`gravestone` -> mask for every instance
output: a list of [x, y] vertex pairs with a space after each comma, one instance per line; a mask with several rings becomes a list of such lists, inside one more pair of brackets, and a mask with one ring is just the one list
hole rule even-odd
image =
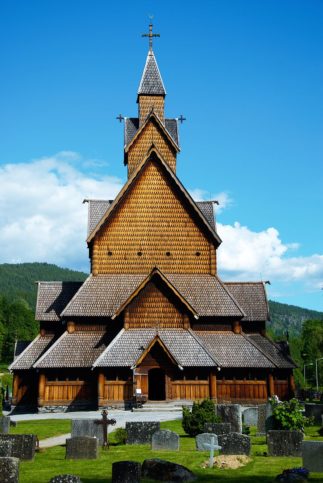
[[216, 406], [217, 410], [217, 415], [221, 418], [222, 422], [229, 423], [231, 424], [231, 430], [234, 432], [242, 433], [242, 414], [241, 405], [237, 404], [220, 404]]
[[186, 482], [195, 481], [196, 477], [190, 470], [185, 467], [181, 465], [164, 460], [160, 459], [148, 459], [143, 462], [142, 469], [142, 476], [154, 480], [160, 481], [164, 481], [168, 483]]
[[18, 458], [10, 457], [0, 457], [0, 480], [1, 482], [10, 483], [19, 483], [19, 460]]
[[119, 461], [112, 464], [112, 483], [140, 483], [141, 479], [141, 463], [133, 461]]
[[11, 457], [18, 458], [24, 460], [31, 460], [34, 458], [36, 447], [36, 435], [26, 434], [27, 435], [19, 434], [14, 435], [8, 434], [0, 434], [0, 443], [10, 441], [12, 446], [11, 451]]
[[103, 445], [104, 443], [103, 433], [102, 426], [96, 423], [96, 421], [92, 419], [72, 419], [71, 436], [72, 438], [77, 437], [96, 437], [98, 440], [100, 445]]
[[323, 408], [323, 404], [307, 403], [305, 403], [305, 416], [314, 418], [314, 422], [317, 424], [321, 424], [322, 422]]
[[0, 441], [0, 457], [11, 457], [12, 449], [12, 442], [8, 440], [9, 441]]
[[62, 474], [64, 475], [59, 475], [52, 478], [49, 483], [82, 483], [80, 478], [78, 476], [67, 474]]
[[212, 434], [210, 443], [204, 443], [204, 448], [210, 450], [209, 461], [209, 467], [212, 468], [213, 468], [214, 462], [214, 452], [215, 450], [219, 450], [222, 448], [217, 443], [215, 436], [213, 436]]
[[250, 426], [257, 426], [258, 418], [258, 407], [256, 406], [252, 407], [250, 407], [245, 409], [242, 414], [242, 418], [245, 425]]
[[151, 442], [152, 435], [156, 432], [160, 430], [160, 422], [126, 422], [126, 427], [125, 427], [127, 434], [127, 444], [146, 444]]
[[302, 445], [302, 449], [303, 467], [307, 468], [311, 472], [323, 472], [323, 441], [303, 441]]
[[66, 459], [96, 459], [98, 456], [98, 442], [97, 438], [93, 437], [83, 437], [79, 436], [81, 437], [77, 437], [66, 439]]
[[265, 435], [266, 431], [266, 404], [263, 404], [258, 406], [258, 410], [257, 427], [257, 434], [261, 435]]
[[9, 433], [10, 425], [10, 417], [6, 416], [0, 416], [0, 433], [8, 434]]
[[167, 430], [160, 430], [156, 432], [152, 435], [152, 441], [151, 450], [162, 450], [175, 451], [179, 450], [179, 435], [173, 431]]
[[224, 455], [245, 455], [249, 456], [251, 449], [251, 440], [249, 436], [240, 433], [234, 432], [224, 435], [219, 435], [218, 440], [219, 445], [222, 447], [221, 453]]
[[223, 434], [227, 434], [231, 432], [231, 424], [229, 423], [205, 423], [204, 427], [204, 431], [209, 433], [213, 433], [217, 435]]
[[214, 438], [214, 444], [218, 445], [218, 437], [216, 434], [212, 433], [202, 433], [198, 435], [197, 435], [195, 439], [196, 447], [197, 450], [200, 451], [206, 451], [207, 449], [205, 446], [205, 444], [211, 444], [212, 438]]
[[265, 424], [265, 429], [266, 433], [271, 430], [273, 430], [275, 426], [274, 422], [273, 411], [272, 406], [270, 402], [267, 402], [266, 405], [266, 410], [265, 417], [266, 415]]
[[302, 456], [302, 449], [303, 433], [299, 431], [276, 430], [272, 430], [267, 433], [268, 455], [271, 456]]

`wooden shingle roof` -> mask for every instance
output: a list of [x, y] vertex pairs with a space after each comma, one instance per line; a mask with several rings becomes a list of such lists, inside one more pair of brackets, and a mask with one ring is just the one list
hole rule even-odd
[[43, 336], [39, 335], [28, 345], [23, 352], [21, 352], [9, 367], [9, 370], [26, 370], [32, 368], [34, 363], [45, 353], [52, 343], [54, 339], [54, 334], [48, 334]]
[[270, 358], [278, 368], [294, 368], [297, 366], [293, 362], [289, 354], [284, 354], [280, 346], [277, 344], [271, 341], [266, 337], [259, 334], [247, 334], [246, 337], [247, 338]]
[[48, 282], [38, 282], [38, 288], [35, 319], [41, 321], [60, 321], [60, 314], [81, 286], [83, 282]]
[[[124, 120], [124, 145], [127, 146], [132, 140], [136, 134], [139, 128], [139, 118], [127, 118], [127, 116]], [[177, 119], [173, 119], [165, 118], [165, 127], [167, 131], [170, 135], [177, 146], [179, 146], [178, 123]]]
[[225, 282], [224, 284], [233, 296], [245, 313], [246, 314], [242, 321], [265, 321], [269, 320], [269, 311], [264, 282]]
[[152, 49], [149, 49], [145, 65], [138, 90], [138, 95], [160, 95], [165, 96], [166, 92], [161, 76], [154, 53]]

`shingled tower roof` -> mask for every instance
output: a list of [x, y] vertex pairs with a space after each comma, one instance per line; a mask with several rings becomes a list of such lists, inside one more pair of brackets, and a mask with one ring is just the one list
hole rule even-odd
[[166, 92], [161, 76], [154, 53], [152, 49], [149, 49], [144, 69], [138, 90], [138, 95], [160, 95], [165, 96]]

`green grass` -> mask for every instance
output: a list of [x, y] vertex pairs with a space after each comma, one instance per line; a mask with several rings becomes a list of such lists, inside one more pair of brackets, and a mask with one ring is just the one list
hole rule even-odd
[[68, 433], [70, 433], [71, 429], [71, 420], [51, 419], [46, 420], [26, 421], [18, 422], [16, 427], [11, 427], [10, 432], [12, 434], [36, 434], [39, 440]]
[[[68, 473], [79, 475], [84, 483], [106, 483], [111, 482], [112, 463], [121, 460], [132, 460], [141, 462], [148, 458], [161, 458], [181, 464], [192, 470], [198, 477], [197, 482], [206, 483], [214, 481], [218, 483], [272, 483], [276, 475], [284, 469], [302, 465], [301, 458], [279, 457], [268, 457], [263, 454], [268, 450], [264, 438], [255, 436], [255, 427], [251, 430], [252, 446], [252, 461], [243, 468], [232, 470], [201, 468], [202, 463], [208, 459], [208, 453], [195, 451], [195, 440], [184, 433], [180, 421], [161, 422], [161, 428], [176, 431], [180, 436], [180, 452], [153, 452], [148, 445], [138, 445], [134, 446], [116, 445], [112, 433], [110, 437], [111, 446], [109, 451], [100, 450], [100, 460], [89, 460], [77, 461], [65, 460], [65, 447], [56, 447], [40, 451], [33, 462], [21, 462], [20, 469], [20, 483], [48, 483], [51, 477], [59, 474]], [[31, 433], [35, 431], [40, 435], [47, 436], [69, 432], [70, 422], [63, 420], [43, 420], [43, 421], [20, 423], [15, 431]], [[306, 428], [309, 439], [323, 440], [316, 433], [318, 427]], [[312, 474], [308, 482], [323, 483], [323, 475], [317, 474]], [[143, 483], [148, 483], [150, 480], [143, 480]]]

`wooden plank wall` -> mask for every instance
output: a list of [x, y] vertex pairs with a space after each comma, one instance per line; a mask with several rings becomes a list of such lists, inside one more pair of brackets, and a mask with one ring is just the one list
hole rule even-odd
[[217, 397], [218, 401], [250, 401], [248, 400], [262, 401], [266, 400], [268, 396], [267, 384], [267, 380], [217, 380]]
[[89, 401], [93, 400], [94, 393], [92, 385], [85, 381], [46, 381], [45, 385], [44, 398], [44, 404], [58, 404], [62, 402]]

